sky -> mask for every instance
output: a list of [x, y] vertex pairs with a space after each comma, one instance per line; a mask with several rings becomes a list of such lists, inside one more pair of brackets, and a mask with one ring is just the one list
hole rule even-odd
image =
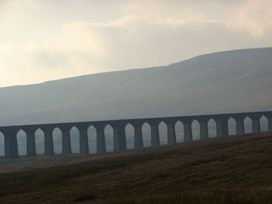
[[0, 87], [16, 85], [37, 83], [50, 80], [94, 73], [113, 71], [127, 69], [166, 65], [206, 53], [227, 50], [258, 47], [272, 47], [272, 1], [268, 0], [0, 0]]

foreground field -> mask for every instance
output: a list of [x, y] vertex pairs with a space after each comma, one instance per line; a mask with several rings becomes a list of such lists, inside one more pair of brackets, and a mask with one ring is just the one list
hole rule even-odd
[[112, 204], [123, 204], [146, 203], [150, 204], [175, 203], [195, 204], [200, 203], [239, 204], [272, 203], [272, 134], [265, 133], [257, 135], [249, 135], [237, 137], [217, 138], [205, 141], [199, 141], [188, 144], [180, 144], [133, 152], [119, 153], [94, 156], [74, 156], [54, 158], [45, 158], [25, 159], [15, 162], [0, 161], [0, 203], [79, 203]]

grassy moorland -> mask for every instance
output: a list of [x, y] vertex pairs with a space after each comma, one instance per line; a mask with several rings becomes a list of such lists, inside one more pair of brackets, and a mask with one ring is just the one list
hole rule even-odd
[[[151, 204], [181, 203], [188, 204], [259, 204], [272, 203], [272, 134], [263, 133], [258, 135], [249, 135], [237, 137], [217, 138], [205, 141], [199, 141], [188, 144], [179, 144], [133, 152], [119, 153], [85, 157], [70, 157], [50, 158], [58, 164], [64, 161], [65, 165], [39, 168], [42, 158], [32, 159], [33, 164], [32, 169], [0, 173], [0, 203], [10, 204], [23, 203], [63, 203], [126, 204], [146, 203]], [[71, 164], [66, 164], [67, 160], [71, 160]], [[78, 158], [80, 162], [72, 163]], [[23, 165], [24, 161], [18, 161]], [[35, 163], [40, 164], [35, 167]]]

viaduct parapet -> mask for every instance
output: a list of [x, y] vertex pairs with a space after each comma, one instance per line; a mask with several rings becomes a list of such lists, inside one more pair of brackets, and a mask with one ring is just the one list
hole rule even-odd
[[45, 124], [0, 127], [0, 131], [4, 137], [5, 158], [10, 159], [15, 159], [19, 157], [18, 152], [18, 146], [17, 135], [19, 131], [24, 131], [26, 135], [27, 140], [26, 144], [27, 154], [28, 157], [36, 156], [35, 134], [38, 130], [43, 132], [44, 136], [44, 155], [54, 155], [53, 131], [57, 128], [62, 132], [62, 154], [71, 154], [71, 129], [75, 127], [79, 132], [79, 142], [80, 154], [89, 154], [88, 135], [88, 128], [93, 127], [96, 131], [96, 153], [102, 153], [106, 152], [105, 135], [105, 127], [109, 125], [113, 130], [113, 141], [114, 151], [124, 151], [127, 149], [126, 134], [125, 129], [128, 124], [132, 125], [134, 130], [134, 148], [139, 149], [144, 148], [143, 141], [143, 133], [142, 129], [143, 125], [147, 123], [150, 127], [151, 131], [151, 145], [152, 147], [160, 145], [159, 132], [159, 123], [164, 122], [167, 127], [167, 143], [172, 144], [176, 143], [176, 130], [175, 126], [177, 122], [181, 122], [183, 124], [184, 136], [184, 142], [190, 142], [193, 140], [192, 133], [192, 121], [198, 121], [200, 129], [200, 139], [202, 140], [210, 138], [209, 133], [208, 123], [210, 120], [214, 120], [216, 127], [216, 137], [229, 136], [228, 120], [233, 119], [236, 124], [236, 135], [243, 135], [245, 132], [245, 127], [244, 122], [246, 118], [251, 119], [253, 133], [261, 132], [260, 123], [261, 117], [265, 117], [267, 122], [267, 131], [272, 132], [272, 111], [264, 111], [262, 112], [255, 112], [233, 113], [221, 114], [201, 115], [170, 117], [134, 119], [114, 120], [80, 122]]

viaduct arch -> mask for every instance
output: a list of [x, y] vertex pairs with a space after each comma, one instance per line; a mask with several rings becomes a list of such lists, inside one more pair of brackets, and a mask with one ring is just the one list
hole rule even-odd
[[[183, 129], [184, 142], [190, 142], [194, 140], [193, 136], [192, 125], [195, 120], [198, 124], [199, 132], [199, 139], [202, 140], [207, 139], [211, 137], [208, 123], [211, 121], [214, 123], [216, 128], [214, 137], [229, 136], [229, 119], [235, 122], [235, 134], [240, 135], [244, 134], [246, 129], [246, 121], [250, 121], [253, 133], [257, 133], [263, 131], [267, 131], [272, 132], [272, 111], [264, 111], [260, 112], [233, 113], [223, 114], [200, 115], [186, 116], [168, 117], [154, 118], [132, 119], [118, 120], [96, 121], [64, 123], [27, 125], [15, 126], [4, 126], [0, 127], [0, 135], [4, 141], [4, 146], [2, 152], [4, 151], [4, 157], [8, 159], [16, 159], [19, 157], [17, 136], [19, 132], [24, 132], [26, 136], [26, 156], [32, 157], [37, 155], [36, 145], [37, 132], [41, 132], [43, 135], [44, 155], [55, 155], [53, 133], [57, 128], [61, 134], [61, 154], [72, 154], [71, 133], [71, 129], [76, 129], [79, 134], [79, 154], [90, 154], [88, 129], [91, 128], [95, 129], [96, 135], [96, 153], [107, 153], [105, 133], [105, 127], [112, 127], [113, 143], [113, 151], [125, 151], [128, 147], [127, 142], [128, 136], [126, 132], [126, 127], [129, 126], [133, 129], [133, 137], [134, 145], [133, 149], [139, 149], [144, 148], [143, 127], [145, 125], [149, 125], [151, 132], [151, 146], [153, 147], [161, 145], [159, 130], [159, 126], [162, 122], [166, 129], [166, 144], [173, 144], [177, 142], [177, 124], [182, 125]], [[261, 125], [261, 121], [266, 121], [265, 130]]]

